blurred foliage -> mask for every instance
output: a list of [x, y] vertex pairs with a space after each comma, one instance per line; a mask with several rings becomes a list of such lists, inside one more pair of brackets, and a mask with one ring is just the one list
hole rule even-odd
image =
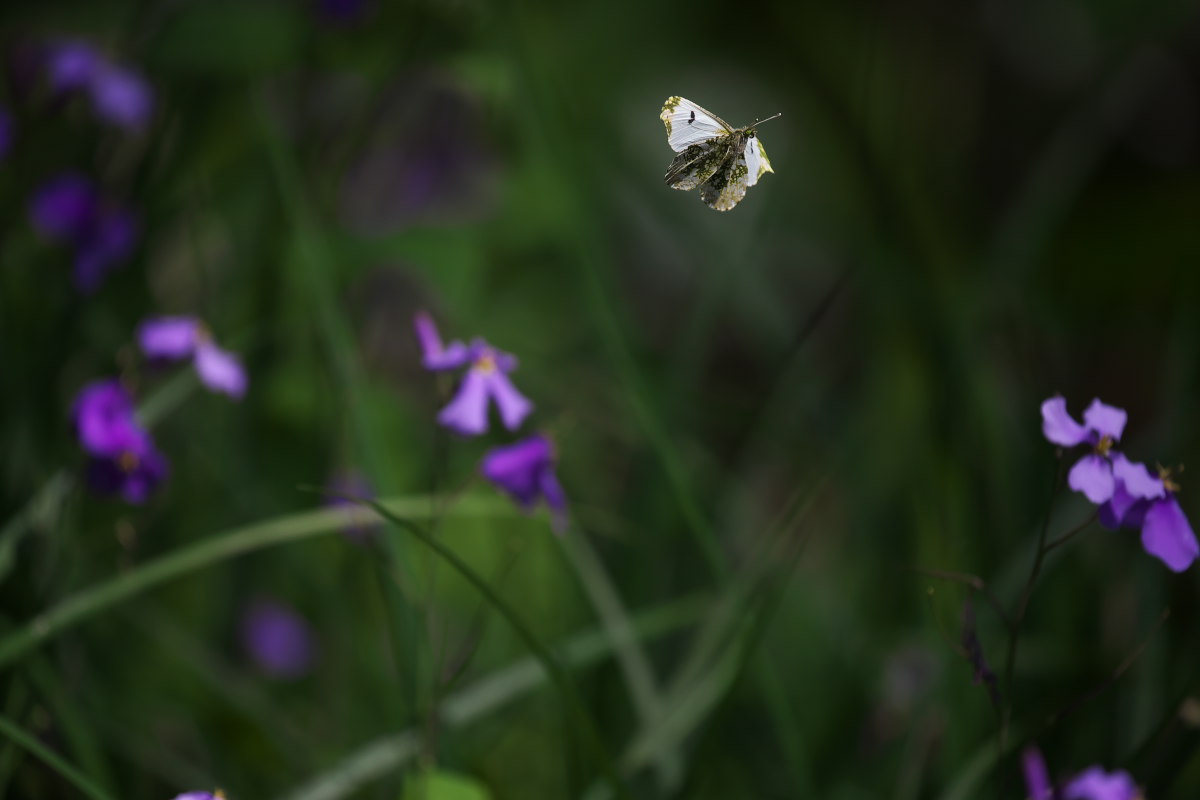
[[[0, 8], [4, 106], [15, 118], [16, 141], [0, 165], [0, 495], [4, 513], [1, 636], [10, 636], [65, 599], [226, 531], [320, 506], [310, 487], [358, 470], [381, 497], [492, 496], [475, 476], [485, 441], [456, 439], [433, 423], [449, 386], [421, 370], [411, 314], [429, 308], [448, 337], [481, 336], [522, 359], [514, 380], [538, 407], [532, 426], [555, 436], [577, 537], [598, 549], [593, 566], [551, 535], [543, 515], [469, 514], [434, 501], [428, 524], [564, 658], [613, 755], [637, 798], [1020, 798], [1016, 748], [1035, 735], [1057, 775], [1098, 763], [1131, 770], [1152, 800], [1190, 800], [1200, 794], [1200, 620], [1194, 571], [1176, 576], [1141, 551], [1136, 534], [1091, 528], [1047, 559], [1023, 627], [1008, 748], [998, 755], [998, 714], [956, 648], [969, 594], [985, 656], [1000, 673], [1008, 637], [981, 594], [911, 567], [978, 574], [1011, 613], [1021, 592], [1044, 519], [1055, 537], [1088, 517], [1086, 501], [1055, 486], [1055, 449], [1040, 437], [1039, 401], [1062, 392], [1076, 414], [1095, 395], [1130, 411], [1124, 449], [1145, 462], [1194, 463], [1200, 455], [1200, 225], [1200, 19], [1194, 2], [1113, 0], [732, 4], [503, 2], [91, 1]], [[559, 696], [539, 686], [523, 643], [475, 590], [401, 529], [367, 544], [320, 536], [209, 564], [96, 613], [0, 668], [0, 710], [114, 796], [138, 800], [222, 785], [230, 798], [597, 797], [599, 772]], [[118, 374], [164, 411], [153, 432], [173, 471], [144, 508], [93, 497], [82, 488], [70, 404], [85, 381]], [[660, 182], [670, 158], [657, 109], [680, 93], [739, 125], [782, 110], [761, 134], [776, 170], [723, 215]], [[27, 201], [39, 184], [72, 169], [141, 214], [141, 244], [94, 296], [74, 291], [68, 249], [42, 241], [28, 223]], [[86, 38], [153, 84], [155, 117], [140, 135], [103, 127], [81, 99], [54, 96], [39, 67], [40, 48], [62, 36]], [[132, 345], [138, 321], [159, 313], [197, 314], [247, 363], [251, 390], [240, 404], [142, 364]], [[264, 595], [293, 605], [312, 625], [320, 647], [314, 672], [293, 682], [259, 675], [236, 640], [240, 612]], [[73, 791], [56, 771], [6, 741], [0, 744], [0, 797], [61, 797]], [[636, 701], [613, 621], [642, 629], [656, 710]], [[659, 619], [673, 601], [700, 594], [705, 612]], [[595, 599], [607, 580], [620, 596], [610, 618]], [[1183, 508], [1200, 516], [1184, 472]]]

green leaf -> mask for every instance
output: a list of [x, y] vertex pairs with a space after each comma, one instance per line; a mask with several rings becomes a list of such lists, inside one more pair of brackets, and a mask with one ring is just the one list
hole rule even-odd
[[150, 63], [164, 70], [228, 77], [251, 76], [271, 71], [294, 61], [303, 46], [306, 24], [300, 3], [235, 0], [217, 0], [209, 2], [187, 4], [165, 23], [162, 31], [149, 47], [147, 58]]
[[463, 775], [431, 768], [407, 778], [400, 800], [490, 800], [491, 795], [483, 785], [473, 779]]

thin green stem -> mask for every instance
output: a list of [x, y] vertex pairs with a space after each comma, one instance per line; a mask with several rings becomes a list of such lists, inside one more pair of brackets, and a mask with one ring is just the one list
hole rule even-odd
[[[375, 518], [368, 513], [340, 508], [330, 508], [287, 516], [238, 528], [219, 534], [146, 563], [138, 568], [71, 596], [36, 617], [24, 626], [0, 640], [0, 668], [71, 627], [117, 604], [168, 581], [244, 554], [275, 545], [288, 543], [336, 531], [349, 524], [366, 522]], [[499, 498], [463, 498], [455, 508], [455, 514], [512, 514], [511, 507]], [[423, 495], [388, 500], [378, 506], [416, 517], [429, 513], [429, 499]]]
[[566, 673], [553, 655], [528, 628], [518, 614], [468, 565], [452, 551], [411, 520], [397, 515], [379, 502], [366, 503], [383, 517], [411, 533], [452, 567], [489, 601], [506, 620], [545, 669], [582, 730], [598, 765], [619, 797], [630, 797], [600, 736], [597, 727], [585, 708]]
[[43, 761], [84, 794], [96, 800], [114, 800], [114, 798], [98, 787], [74, 767], [44, 745], [6, 717], [0, 716], [0, 732], [12, 741]]

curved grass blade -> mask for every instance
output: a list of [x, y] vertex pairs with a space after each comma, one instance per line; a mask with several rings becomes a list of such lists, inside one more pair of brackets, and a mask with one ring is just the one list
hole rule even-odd
[[[298, 541], [314, 536], [335, 532], [350, 524], [367, 522], [376, 518], [373, 514], [355, 509], [329, 508], [292, 515], [233, 529], [153, 560], [136, 569], [71, 596], [36, 617], [24, 626], [0, 640], [0, 668], [67, 629], [114, 605], [171, 580], [238, 556], [271, 546]], [[509, 515], [517, 513], [500, 498], [479, 496], [459, 499], [449, 513], [457, 515]], [[418, 517], [429, 514], [437, 506], [427, 494], [387, 500], [375, 505], [379, 508]]]
[[85, 795], [96, 800], [114, 800], [114, 798], [95, 785], [85, 776], [51, 750], [47, 748], [6, 717], [0, 716], [0, 733], [7, 737], [12, 741], [40, 759], [53, 769]]
[[593, 757], [618, 797], [630, 798], [592, 719], [585, 709], [569, 678], [554, 656], [529, 629], [514, 610], [466, 563], [410, 519], [399, 516], [382, 504], [368, 500], [365, 504], [376, 510], [381, 516], [414, 535], [465, 578], [506, 620], [541, 664], [559, 691], [560, 695], [583, 732]]

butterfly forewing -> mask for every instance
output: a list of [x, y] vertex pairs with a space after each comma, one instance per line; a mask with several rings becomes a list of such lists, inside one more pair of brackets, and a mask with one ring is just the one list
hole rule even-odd
[[660, 117], [664, 122], [670, 147], [677, 152], [682, 152], [692, 145], [733, 133], [733, 129], [720, 118], [696, 104], [679, 96], [671, 96], [663, 105]]

